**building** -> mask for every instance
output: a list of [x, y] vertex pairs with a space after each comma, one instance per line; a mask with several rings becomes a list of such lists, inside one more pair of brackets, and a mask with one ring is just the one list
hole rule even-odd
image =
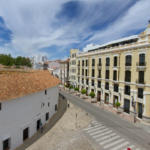
[[71, 49], [70, 51], [70, 55], [69, 70], [69, 80], [70, 84], [74, 86], [75, 87], [77, 87], [78, 86], [76, 81], [77, 69], [78, 69], [77, 66], [77, 60], [76, 56], [80, 53], [82, 53], [77, 49]]
[[61, 84], [65, 84], [63, 85], [68, 84], [69, 84], [69, 59], [65, 60], [60, 62], [60, 76]]
[[60, 78], [60, 67], [57, 67], [53, 68], [53, 75], [58, 78]]
[[[149, 76], [150, 72], [150, 63], [149, 59], [150, 53], [150, 23], [145, 30], [141, 34], [128, 37], [113, 41], [107, 43], [91, 49], [86, 52], [80, 53], [76, 55], [76, 73], [72, 73], [73, 77], [72, 80], [79, 88], [81, 92], [82, 88], [86, 89], [88, 95], [91, 91], [95, 92], [97, 101], [100, 101], [100, 97], [103, 102], [111, 107], [115, 107], [115, 104], [117, 101], [121, 103], [121, 107], [119, 109], [133, 116], [136, 110], [136, 115], [138, 119], [142, 119], [143, 121], [150, 122], [150, 80]], [[70, 55], [78, 52], [75, 50], [70, 50]], [[73, 62], [73, 58], [69, 58], [72, 60]], [[76, 80], [74, 79], [76, 75]], [[74, 66], [75, 70], [75, 65], [71, 65]]]
[[43, 64], [46, 58], [45, 56], [37, 55], [36, 55], [32, 57], [31, 60], [32, 68], [35, 69], [43, 69]]
[[41, 121], [43, 125], [46, 124], [56, 111], [57, 111], [59, 90], [58, 85], [60, 82], [60, 80], [50, 74], [48, 70], [24, 70], [26, 71], [20, 69], [19, 71], [14, 69], [9, 70], [10, 69], [0, 70], [0, 127], [0, 150], [4, 150], [8, 149], [12, 150], [22, 144], [28, 138], [35, 134], [39, 128]]

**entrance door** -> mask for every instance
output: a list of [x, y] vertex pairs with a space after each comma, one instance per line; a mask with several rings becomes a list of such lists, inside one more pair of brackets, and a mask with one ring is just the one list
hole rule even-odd
[[9, 144], [9, 139], [5, 139], [7, 140], [3, 141], [3, 150], [9, 150], [10, 149]]
[[142, 120], [142, 103], [138, 103], [138, 118], [141, 118]]
[[29, 128], [27, 128], [23, 130], [23, 141], [27, 139], [28, 137], [28, 132], [29, 134], [28, 129]]
[[37, 122], [37, 131], [40, 127], [41, 119], [40, 118]]
[[129, 113], [130, 111], [130, 100], [126, 99], [124, 99], [124, 112]]
[[55, 111], [57, 111], [57, 103], [55, 106]]
[[97, 101], [100, 101], [101, 93], [101, 91], [98, 91], [97, 96]]
[[109, 102], [109, 94], [107, 93], [105, 93], [105, 104], [108, 104]]
[[116, 102], [118, 102], [118, 96], [114, 96], [113, 105], [113, 107], [118, 108], [116, 106]]
[[86, 96], [88, 96], [88, 87], [86, 87]]

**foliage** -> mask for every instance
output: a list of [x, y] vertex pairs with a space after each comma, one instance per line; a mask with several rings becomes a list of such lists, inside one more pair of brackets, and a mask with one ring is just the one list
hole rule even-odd
[[75, 91], [79, 91], [79, 88], [77, 87], [74, 88]]
[[117, 108], [122, 104], [120, 102], [116, 102], [115, 104], [117, 107]]
[[71, 85], [70, 84], [69, 89], [73, 89], [73, 85]]
[[69, 88], [69, 86], [67, 85], [64, 86], [67, 88]]
[[84, 89], [82, 89], [81, 92], [82, 94], [86, 94], [86, 90]]
[[10, 54], [6, 55], [8, 54], [0, 54], [0, 64], [8, 66], [13, 66], [11, 65], [20, 66], [26, 66], [31, 67], [31, 62], [29, 58], [27, 57], [18, 56], [17, 58], [13, 58]]
[[91, 92], [90, 95], [93, 99], [95, 97], [95, 93], [93, 92]]

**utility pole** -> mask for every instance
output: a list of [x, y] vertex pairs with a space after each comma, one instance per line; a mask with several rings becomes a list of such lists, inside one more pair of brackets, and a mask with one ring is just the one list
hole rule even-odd
[[77, 112], [76, 114], [76, 129], [77, 127]]

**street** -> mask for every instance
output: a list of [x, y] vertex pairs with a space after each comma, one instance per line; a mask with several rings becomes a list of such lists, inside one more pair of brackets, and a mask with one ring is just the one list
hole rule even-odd
[[91, 124], [87, 128], [83, 129], [83, 135], [87, 137], [89, 141], [97, 147], [97, 149], [104, 149], [119, 150], [123, 150], [129, 147], [133, 150], [149, 150], [150, 148], [150, 133], [146, 132], [143, 128], [137, 126], [132, 123], [120, 118], [119, 117], [93, 105], [81, 99], [66, 92], [62, 91], [60, 93], [64, 95], [68, 101], [69, 101], [82, 109], [88, 113], [93, 117], [93, 120]]

